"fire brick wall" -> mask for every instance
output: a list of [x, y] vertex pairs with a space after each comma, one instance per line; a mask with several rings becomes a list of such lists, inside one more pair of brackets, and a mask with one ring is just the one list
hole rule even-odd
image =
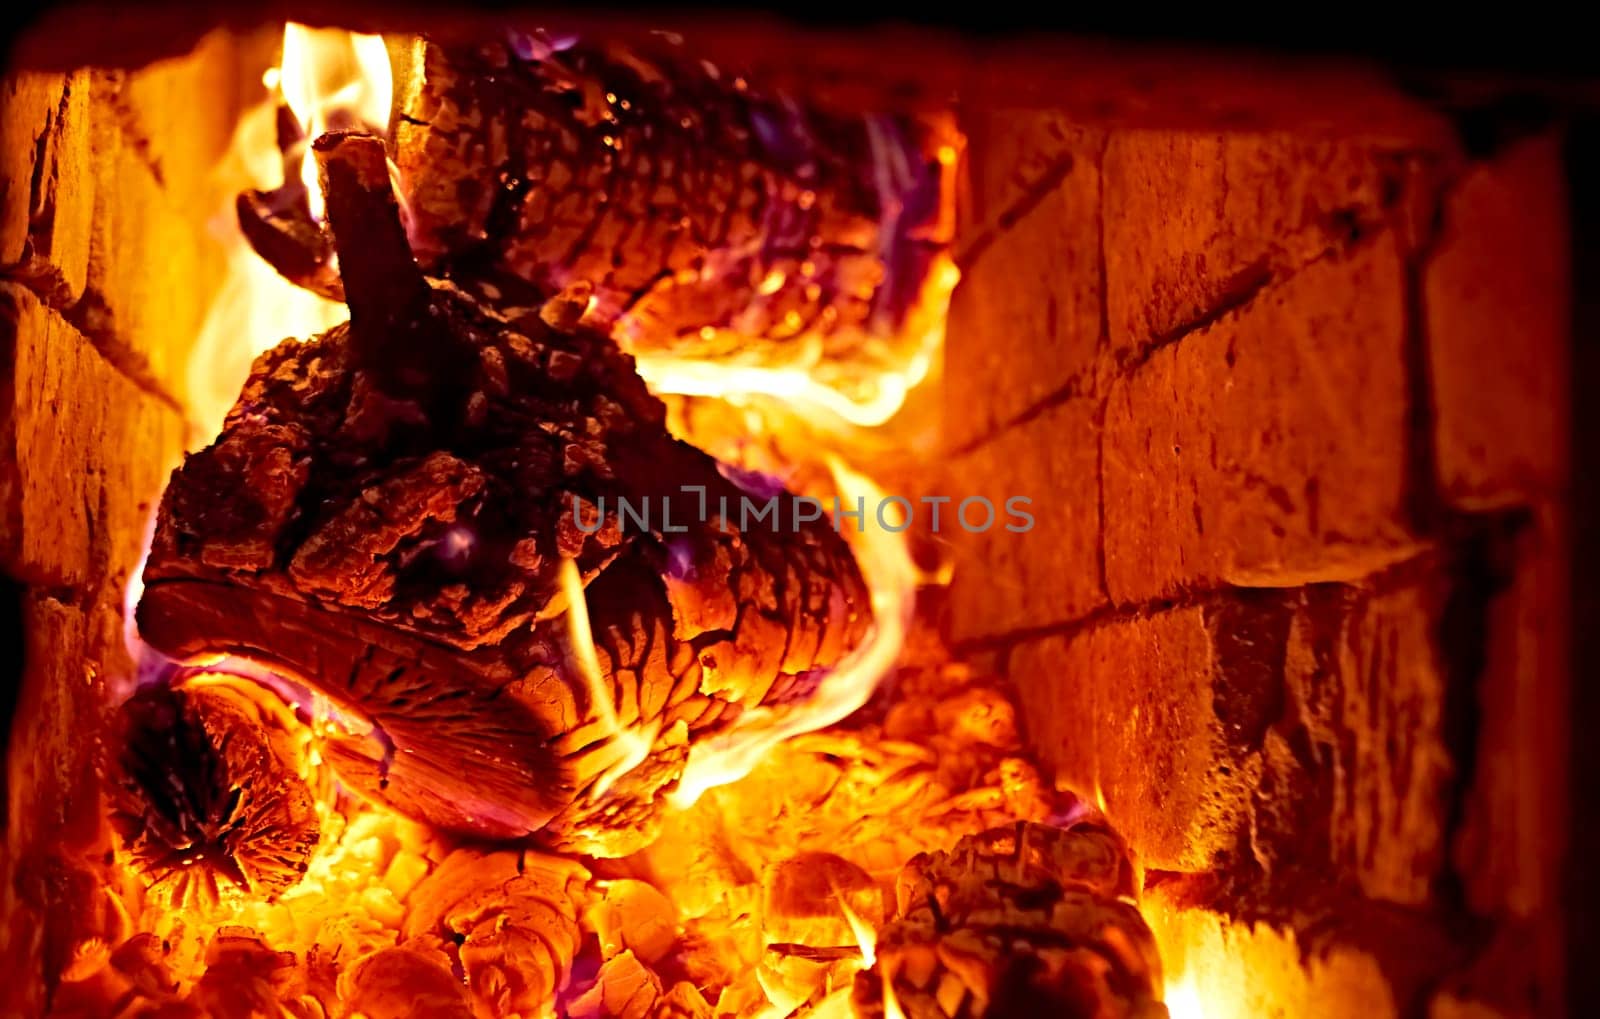
[[242, 93], [233, 41], [221, 34], [209, 37], [190, 55], [137, 71], [11, 72], [0, 81], [0, 566], [20, 604], [22, 647], [1, 667], [22, 672], [8, 692], [13, 721], [5, 786], [6, 836], [0, 867], [0, 957], [8, 968], [0, 982], [0, 1013], [35, 1014], [45, 972], [59, 973], [74, 945], [117, 922], [85, 869], [105, 844], [95, 771], [107, 677], [129, 674], [122, 633], [122, 603], [155, 501], [186, 440], [180, 401], [188, 351], [218, 280], [220, 262], [205, 225], [220, 206], [208, 176], [226, 151]]
[[967, 115], [967, 211], [945, 363], [946, 494], [1032, 497], [1033, 531], [959, 533], [947, 628], [959, 649], [1002, 667], [1017, 685], [1034, 742], [1062, 785], [1102, 801], [1140, 854], [1169, 968], [1245, 1016], [1513, 1016], [1558, 1014], [1560, 934], [1555, 898], [1563, 823], [1565, 375], [1569, 311], [1563, 170], [1556, 135], [1528, 134], [1469, 156], [1459, 146], [1272, 132], [1083, 128], [1051, 113], [987, 111]]

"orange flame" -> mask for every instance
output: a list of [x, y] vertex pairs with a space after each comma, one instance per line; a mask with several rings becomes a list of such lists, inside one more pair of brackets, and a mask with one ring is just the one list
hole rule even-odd
[[[961, 274], [951, 259], [940, 254], [924, 282], [920, 298], [903, 328], [898, 359], [869, 365], [848, 362], [833, 365], [824, 359], [823, 337], [797, 337], [787, 342], [794, 353], [787, 364], [742, 364], [737, 361], [700, 359], [665, 353], [641, 352], [636, 357], [637, 369], [655, 393], [718, 398], [772, 397], [825, 426], [835, 422], [870, 428], [886, 424], [900, 410], [910, 392], [927, 378], [943, 345], [949, 300]], [[702, 331], [709, 339], [719, 334], [712, 326]]]
[[[291, 22], [285, 26], [281, 69], [278, 78], [283, 97], [309, 140], [329, 130], [357, 126], [385, 132], [390, 116], [393, 93], [393, 79], [386, 46], [381, 36], [359, 34], [337, 29], [318, 29]], [[320, 221], [324, 212], [314, 158], [308, 145], [299, 170], [307, 189], [313, 217]]]
[[[387, 125], [392, 94], [392, 73], [382, 37], [286, 24], [281, 68], [271, 69], [262, 80], [277, 91], [240, 118], [227, 159], [218, 168], [219, 190], [229, 197], [209, 228], [225, 248], [226, 277], [211, 305], [191, 357], [186, 389], [192, 443], [204, 443], [217, 433], [256, 357], [287, 337], [313, 335], [346, 320], [346, 307], [291, 284], [252, 251], [239, 228], [232, 196], [244, 190], [275, 190], [284, 183], [283, 155], [278, 148], [275, 125], [279, 103], [288, 103], [308, 139], [329, 128], [363, 126], [381, 131]], [[322, 201], [313, 157], [307, 145], [299, 166], [313, 214], [320, 218]]]
[[[748, 774], [772, 747], [785, 740], [839, 722], [866, 703], [879, 682], [896, 664], [910, 623], [919, 574], [911, 558], [903, 534], [886, 529], [864, 521], [860, 532], [843, 531], [851, 537], [859, 568], [871, 592], [873, 629], [866, 641], [822, 679], [809, 700], [780, 708], [760, 707], [745, 711], [731, 729], [691, 746], [685, 771], [670, 799], [675, 808], [688, 809], [709, 789], [732, 782]], [[882, 501], [882, 492], [869, 479], [847, 467], [837, 456], [826, 457], [842, 501], [848, 496], [864, 497], [870, 506]]]
[[576, 563], [564, 557], [560, 564], [560, 586], [566, 603], [570, 639], [576, 655], [578, 668], [584, 679], [591, 703], [600, 716], [607, 735], [621, 754], [617, 761], [604, 770], [591, 788], [590, 797], [596, 799], [602, 797], [615, 781], [642, 763], [647, 758], [659, 732], [659, 721], [633, 729], [625, 729], [618, 720], [611, 690], [606, 686], [594, 642], [583, 581]]

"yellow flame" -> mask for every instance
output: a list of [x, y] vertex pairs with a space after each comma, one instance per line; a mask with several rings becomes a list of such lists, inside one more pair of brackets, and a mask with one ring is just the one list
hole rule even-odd
[[593, 638], [584, 585], [576, 562], [563, 556], [560, 566], [560, 586], [566, 602], [570, 640], [592, 704], [602, 720], [605, 731], [623, 755], [602, 772], [591, 788], [590, 797], [596, 799], [602, 797], [615, 781], [642, 763], [647, 757], [659, 731], [659, 721], [636, 729], [625, 729], [620, 723], [615, 708], [612, 694], [605, 681]]
[[[681, 810], [692, 806], [707, 789], [732, 782], [748, 774], [771, 748], [784, 740], [831, 725], [847, 717], [864, 704], [898, 658], [909, 626], [919, 574], [902, 535], [878, 526], [873, 511], [867, 510], [859, 532], [843, 524], [842, 531], [851, 538], [859, 569], [871, 592], [872, 629], [865, 641], [821, 679], [810, 699], [780, 708], [758, 707], [746, 710], [732, 728], [692, 745], [686, 767], [669, 801]], [[842, 502], [853, 504], [859, 496], [870, 508], [882, 501], [882, 492], [868, 478], [851, 470], [835, 455], [826, 458]]]
[[[353, 33], [338, 29], [314, 28], [291, 22], [285, 25], [282, 61], [278, 77], [282, 95], [309, 140], [330, 129], [359, 127], [384, 132], [389, 122], [393, 93], [393, 78], [387, 51], [382, 36]], [[308, 145], [299, 170], [307, 187], [314, 219], [322, 218], [322, 198], [317, 183], [317, 166]]]
[[[237, 125], [228, 156], [216, 170], [218, 189], [226, 198], [209, 228], [224, 246], [225, 278], [209, 309], [190, 360], [187, 394], [192, 444], [210, 441], [232, 405], [255, 357], [287, 337], [306, 337], [329, 329], [347, 318], [346, 308], [288, 282], [250, 248], [238, 227], [233, 196], [244, 190], [275, 190], [283, 184], [284, 155], [278, 148], [276, 121], [279, 102], [288, 103], [308, 139], [331, 127], [362, 127], [381, 132], [387, 128], [393, 89], [390, 63], [382, 37], [290, 23], [285, 26], [282, 65], [265, 73], [263, 83], [275, 93], [246, 113]], [[322, 202], [313, 155], [307, 145], [299, 166], [314, 216], [321, 217]]]
[[892, 976], [886, 972], [882, 977], [881, 982], [885, 1019], [907, 1019], [905, 1014], [899, 1002], [894, 988]]
[[[888, 422], [901, 409], [909, 392], [927, 378], [942, 346], [950, 296], [961, 275], [951, 258], [940, 254], [930, 270], [919, 299], [903, 328], [902, 351], [897, 364], [828, 363], [822, 359], [824, 345], [819, 337], [797, 337], [787, 342], [790, 350], [800, 352], [790, 363], [780, 365], [732, 362], [645, 351], [636, 353], [637, 369], [653, 391], [664, 394], [732, 399], [750, 396], [770, 396], [825, 424], [829, 419], [872, 428]], [[701, 330], [703, 338], [716, 338], [718, 330], [708, 326]]]
[[186, 400], [191, 426], [191, 446], [211, 441], [234, 402], [256, 356], [288, 337], [313, 335], [346, 319], [346, 308], [288, 282], [254, 252], [239, 229], [233, 196], [246, 189], [271, 190], [282, 184], [282, 160], [275, 141], [276, 99], [270, 98], [244, 114], [236, 128], [228, 156], [216, 170], [219, 190], [227, 197], [208, 227], [222, 245], [225, 277], [209, 308], [189, 361]]
[[1167, 1008], [1169, 1019], [1205, 1019], [1206, 1011], [1202, 1003], [1201, 996], [1192, 979], [1186, 976], [1175, 981], [1169, 982], [1164, 995], [1164, 1002]]
[[832, 883], [832, 889], [845, 919], [857, 941], [860, 949], [863, 969], [870, 969], [875, 962], [876, 933], [869, 924], [852, 909], [843, 893], [836, 883]]

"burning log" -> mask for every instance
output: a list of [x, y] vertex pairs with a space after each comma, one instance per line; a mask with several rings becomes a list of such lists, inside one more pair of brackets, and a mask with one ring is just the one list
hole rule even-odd
[[286, 710], [239, 682], [200, 679], [173, 687], [146, 687], [122, 705], [119, 749], [111, 768], [112, 823], [153, 893], [180, 906], [195, 902], [214, 902], [237, 891], [270, 899], [299, 881], [321, 836], [313, 792], [303, 775], [305, 765]]
[[702, 328], [731, 329], [746, 343], [900, 321], [945, 238], [939, 232], [942, 173], [933, 125], [890, 116], [840, 116], [809, 109], [693, 57], [680, 43], [658, 36], [655, 44], [555, 38], [539, 33], [470, 45], [425, 44], [419, 85], [398, 119], [395, 148], [422, 259], [459, 267], [474, 261], [553, 294], [578, 279], [593, 284], [602, 320], [629, 319], [628, 338], [692, 351], [693, 356], [728, 352], [698, 340]]
[[[423, 44], [414, 85], [397, 109], [394, 147], [417, 256], [429, 270], [518, 303], [537, 303], [578, 284], [593, 286], [592, 320], [608, 327], [630, 352], [767, 367], [818, 368], [832, 385], [860, 387], [909, 356], [898, 344], [921, 342], [907, 324], [947, 260], [954, 131], [940, 122], [882, 115], [844, 116], [811, 109], [708, 64], [665, 36], [634, 44], [514, 33], [504, 40]], [[328, 242], [308, 226], [292, 179], [281, 193], [242, 196], [239, 217], [256, 249], [291, 280], [328, 295]]]
[[409, 815], [456, 832], [506, 839], [537, 833], [550, 844], [603, 856], [630, 852], [653, 837], [654, 803], [680, 774], [689, 743], [729, 724], [743, 709], [804, 696], [817, 671], [835, 664], [863, 639], [871, 622], [864, 582], [838, 533], [774, 495], [779, 514], [751, 526], [728, 511], [749, 497], [704, 454], [667, 434], [662, 407], [606, 335], [566, 325], [562, 306], [508, 318], [446, 283], [426, 282], [407, 252], [380, 141], [336, 134], [316, 142], [351, 321], [309, 341], [288, 341], [260, 357], [219, 438], [176, 471], [164, 497], [137, 616], [144, 639], [180, 661], [227, 653], [251, 658], [329, 697], [349, 723], [329, 741], [329, 759], [347, 783]]
[[908, 864], [897, 885], [898, 916], [879, 933], [875, 966], [857, 976], [853, 999], [856, 1014], [870, 1019], [898, 1013], [913, 1019], [971, 1017], [1131, 1017], [1165, 1019], [1159, 955], [1150, 931], [1133, 903], [1135, 875], [1122, 840], [1107, 828], [1086, 824], [1069, 829], [1021, 822], [962, 839], [952, 851], [919, 855]]
[[803, 853], [770, 866], [762, 879], [761, 918], [764, 951], [758, 968], [761, 985], [771, 1003], [783, 1014], [789, 1014], [824, 989], [846, 984], [867, 950], [865, 943], [884, 922], [886, 894], [865, 870], [831, 853]]

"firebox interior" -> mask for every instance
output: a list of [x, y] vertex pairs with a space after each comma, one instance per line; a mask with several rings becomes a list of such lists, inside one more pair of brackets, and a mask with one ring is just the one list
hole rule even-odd
[[8, 1009], [38, 1015], [1099, 1016], [1536, 1016], [1564, 1014], [1560, 878], [1567, 819], [1568, 205], [1558, 102], [1533, 119], [1479, 91], [1425, 92], [1373, 65], [933, 34], [808, 32], [813, 58], [795, 60], [787, 31], [756, 22], [539, 26], [466, 14], [457, 22], [219, 28], [181, 45], [148, 34], [78, 60], [48, 19], [17, 49], [0, 93], [0, 320], [1, 566], [18, 593], [25, 654], [7, 758], [2, 944]]

